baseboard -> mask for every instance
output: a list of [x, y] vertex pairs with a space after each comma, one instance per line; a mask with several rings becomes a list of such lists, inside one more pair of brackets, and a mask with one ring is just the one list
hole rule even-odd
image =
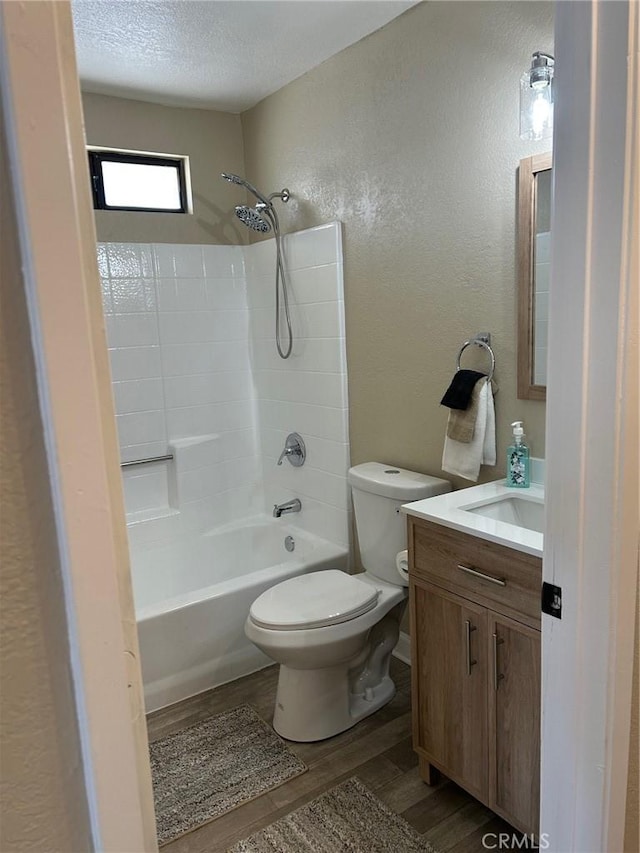
[[401, 631], [400, 633], [398, 642], [393, 652], [393, 656], [394, 656], [409, 666], [411, 665], [411, 645], [410, 636], [406, 633]]

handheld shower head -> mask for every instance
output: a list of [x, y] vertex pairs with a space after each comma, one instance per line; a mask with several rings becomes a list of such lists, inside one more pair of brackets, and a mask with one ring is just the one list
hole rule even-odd
[[236, 206], [235, 211], [237, 217], [248, 227], [257, 232], [266, 233], [271, 230], [271, 225], [261, 214], [258, 210], [247, 206]]
[[230, 173], [221, 173], [221, 177], [225, 180], [231, 183], [242, 186], [246, 183], [237, 175]]
[[252, 193], [259, 201], [267, 206], [271, 206], [270, 200], [260, 193], [254, 186], [244, 179], [237, 175], [230, 173], [221, 173], [221, 177], [231, 183], [244, 187]]

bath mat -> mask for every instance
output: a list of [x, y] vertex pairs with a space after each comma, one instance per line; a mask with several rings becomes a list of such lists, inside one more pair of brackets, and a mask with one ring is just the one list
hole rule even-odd
[[150, 749], [158, 841], [162, 845], [277, 787], [292, 778], [306, 771], [306, 767], [250, 706], [244, 705], [212, 717], [152, 743]]
[[437, 853], [434, 848], [401, 817], [391, 810], [354, 776], [271, 825], [259, 831], [230, 848], [226, 853], [343, 853]]

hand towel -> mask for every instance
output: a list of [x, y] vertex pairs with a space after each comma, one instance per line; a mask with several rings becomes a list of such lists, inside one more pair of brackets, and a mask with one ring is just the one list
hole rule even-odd
[[440, 403], [452, 409], [466, 410], [468, 408], [473, 390], [476, 384], [485, 374], [472, 370], [461, 369], [456, 371], [449, 386]]
[[496, 440], [495, 413], [492, 384], [488, 379], [484, 384], [487, 390], [486, 426], [483, 445], [483, 450], [481, 464], [492, 466], [496, 466]]
[[447, 472], [473, 481], [477, 481], [481, 464], [495, 465], [496, 461], [495, 440], [495, 413], [492, 395], [489, 382], [486, 378], [481, 381], [481, 386], [478, 396], [478, 407], [475, 427], [472, 440], [468, 443], [460, 442], [445, 436], [445, 440], [442, 461], [442, 469]]
[[[447, 428], [447, 437], [463, 443], [470, 443], [473, 437], [477, 415], [479, 394], [482, 386], [479, 381], [474, 386], [469, 407], [465, 410], [451, 410], [448, 417]], [[494, 396], [497, 392], [497, 385], [491, 380], [491, 389]]]

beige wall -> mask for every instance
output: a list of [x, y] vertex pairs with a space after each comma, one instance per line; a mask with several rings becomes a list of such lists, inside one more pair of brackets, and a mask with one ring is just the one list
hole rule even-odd
[[485, 470], [484, 480], [502, 475], [512, 420], [523, 419], [534, 455], [544, 455], [544, 404], [516, 400], [516, 171], [520, 158], [549, 149], [550, 143], [524, 143], [518, 136], [518, 81], [534, 49], [553, 49], [551, 3], [426, 2], [280, 90], [243, 115], [246, 172], [260, 187], [288, 186], [295, 197], [280, 214], [287, 231], [337, 218], [344, 222], [346, 312], [352, 461], [380, 460], [439, 475], [447, 411], [438, 403], [451, 377], [461, 342], [478, 331], [491, 331], [497, 360], [498, 467]]
[[[7, 174], [4, 167], [0, 176], [0, 208], [3, 212], [0, 234], [0, 280], [2, 308], [0, 315], [0, 507], [0, 595], [1, 607], [0, 630], [0, 849], [4, 851], [79, 851], [91, 849], [91, 843], [71, 679], [68, 639], [54, 521], [38, 401], [17, 238]], [[6, 148], [0, 127], [0, 163], [6, 164]]]
[[217, 111], [168, 107], [141, 101], [84, 93], [83, 102], [87, 142], [92, 145], [190, 156], [190, 163], [194, 211], [192, 215], [164, 213], [96, 211], [97, 236], [100, 241], [236, 244], [247, 242], [247, 231], [233, 215], [234, 205], [245, 202], [240, 189], [220, 179], [221, 171], [240, 173], [244, 171], [241, 121], [239, 116]]

